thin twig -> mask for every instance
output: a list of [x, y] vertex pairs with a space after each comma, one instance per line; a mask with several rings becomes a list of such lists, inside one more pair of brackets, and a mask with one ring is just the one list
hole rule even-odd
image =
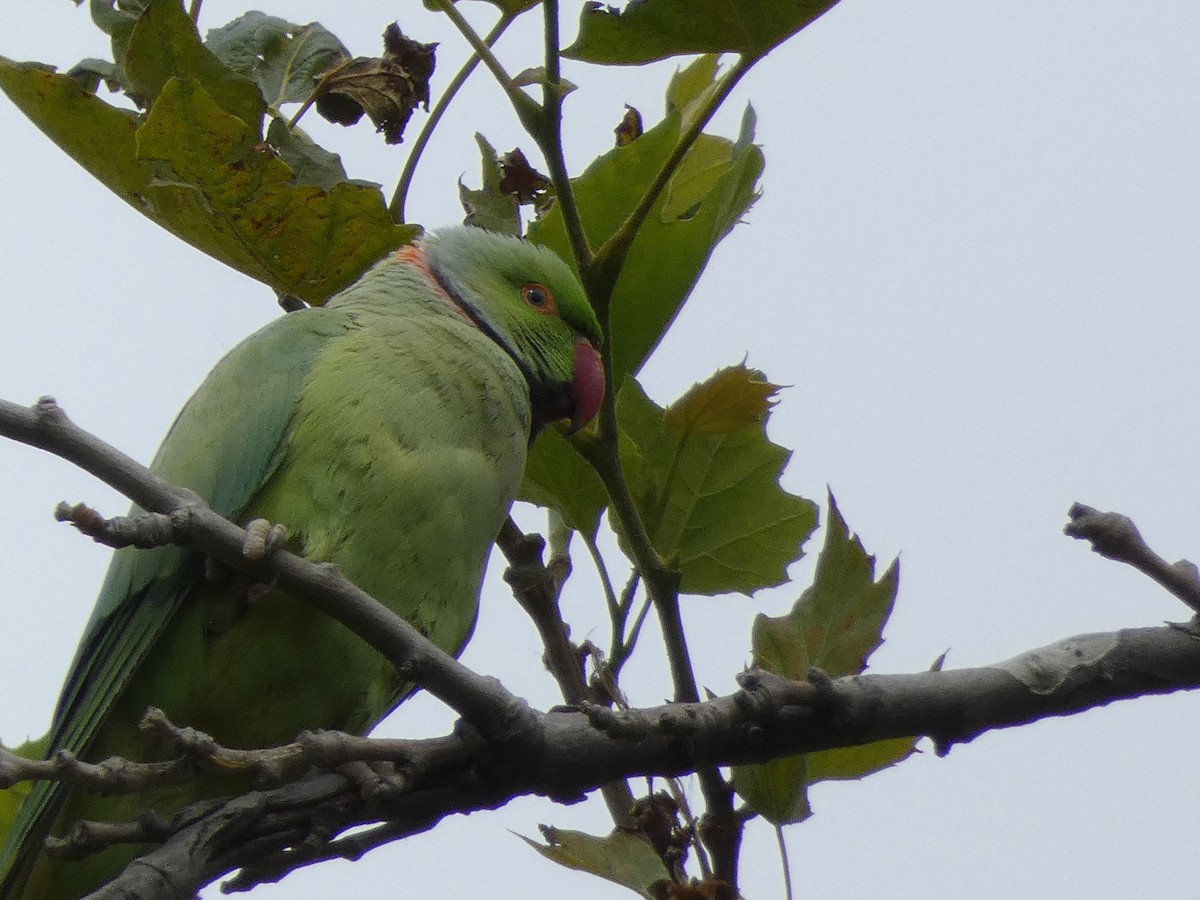
[[[570, 640], [567, 627], [561, 616], [554, 578], [543, 565], [541, 557], [544, 542], [539, 535], [525, 535], [509, 516], [502, 527], [496, 542], [511, 566], [504, 576], [512, 588], [514, 595], [533, 621], [541, 638], [545, 652], [545, 663], [558, 684], [564, 700], [569, 704], [578, 705], [590, 699], [582, 663], [584, 655]], [[602, 795], [617, 827], [630, 827], [629, 812], [633, 804], [632, 792], [625, 781], [619, 780], [601, 787]]]
[[432, 0], [437, 6], [451, 21], [471, 46], [481, 61], [490, 71], [509, 99], [518, 117], [528, 130], [538, 122], [542, 111], [540, 106], [517, 85], [488, 46], [457, 9], [452, 0]]
[[1094, 552], [1110, 559], [1128, 564], [1152, 579], [1190, 607], [1194, 611], [1200, 614], [1200, 572], [1196, 565], [1186, 560], [1169, 563], [1150, 548], [1130, 518], [1119, 513], [1099, 511], [1083, 504], [1074, 503], [1068, 513], [1071, 520], [1063, 529], [1068, 536], [1089, 541]]
[[[428, 115], [424, 124], [414, 142], [389, 205], [389, 212], [396, 223], [401, 224], [405, 223], [405, 208], [408, 194], [419, 160], [434, 131], [453, 99], [480, 63], [480, 55], [473, 53], [449, 83]], [[518, 14], [504, 9], [500, 18], [483, 40], [489, 48], [493, 47]]]
[[[532, 135], [538, 143], [545, 159], [557, 202], [562, 213], [564, 227], [578, 268], [581, 273], [588, 272], [593, 264], [593, 254], [585, 232], [566, 164], [561, 130], [563, 97], [563, 87], [561, 79], [559, 35], [559, 6], [557, 0], [543, 0], [545, 59], [545, 83], [543, 89], [542, 112], [537, 130]], [[601, 321], [607, 331], [607, 316], [601, 316]]]

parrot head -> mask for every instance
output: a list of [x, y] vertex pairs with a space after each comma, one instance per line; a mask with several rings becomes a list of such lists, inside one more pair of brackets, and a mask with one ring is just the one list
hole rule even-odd
[[597, 413], [604, 396], [605, 379], [598, 348], [602, 339], [601, 326], [576, 276], [553, 251], [520, 239], [472, 227], [461, 227], [437, 232], [400, 251], [400, 256], [418, 265], [460, 312], [501, 347], [513, 359], [528, 383], [534, 415], [533, 434], [550, 422], [570, 417], [572, 433], [585, 426]]

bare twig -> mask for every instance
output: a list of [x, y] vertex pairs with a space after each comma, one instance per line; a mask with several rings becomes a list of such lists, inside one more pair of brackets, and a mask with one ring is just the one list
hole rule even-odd
[[[472, 55], [451, 80], [431, 110], [413, 144], [389, 204], [389, 211], [394, 221], [403, 225], [406, 216], [405, 205], [417, 165], [434, 131], [454, 98], [478, 65], [481, 59], [477, 53]], [[487, 47], [492, 48], [519, 13], [504, 10], [496, 23], [483, 41]]]
[[[568, 629], [561, 615], [554, 576], [542, 563], [543, 540], [540, 535], [525, 535], [509, 516], [502, 527], [496, 542], [511, 566], [504, 576], [518, 601], [530, 616], [539, 632], [545, 651], [545, 664], [559, 685], [563, 698], [568, 704], [577, 705], [590, 699], [584, 672], [582, 651], [570, 640]], [[619, 781], [600, 788], [615, 825], [628, 827], [633, 798], [627, 782]]]
[[1088, 540], [1096, 553], [1113, 560], [1129, 564], [1158, 583], [1196, 612], [1200, 614], [1200, 571], [1191, 561], [1181, 560], [1173, 564], [1168, 563], [1148, 546], [1131, 519], [1119, 513], [1099, 511], [1083, 504], [1074, 503], [1068, 513], [1071, 520], [1064, 528], [1064, 532], [1074, 538]]

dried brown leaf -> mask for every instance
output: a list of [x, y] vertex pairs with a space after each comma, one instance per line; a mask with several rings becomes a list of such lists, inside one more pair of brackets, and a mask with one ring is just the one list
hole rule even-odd
[[428, 109], [430, 95], [429, 81], [434, 70], [436, 43], [423, 44], [404, 35], [396, 22], [386, 28], [383, 38], [385, 50], [380, 58], [358, 57], [340, 60], [324, 73], [316, 90], [316, 106], [319, 113], [329, 121], [346, 126], [356, 124], [365, 112], [389, 144], [401, 143], [407, 122], [418, 104]]

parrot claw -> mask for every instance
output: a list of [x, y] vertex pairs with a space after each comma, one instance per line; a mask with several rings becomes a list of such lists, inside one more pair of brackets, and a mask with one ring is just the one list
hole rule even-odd
[[275, 550], [284, 545], [287, 538], [286, 528], [280, 524], [273, 524], [262, 518], [252, 520], [245, 528], [246, 535], [242, 547], [242, 554], [244, 558], [253, 561], [261, 560]]
[[354, 761], [338, 767], [338, 771], [356, 784], [363, 799], [372, 804], [395, 799], [404, 793], [407, 788], [406, 780], [392, 764], [378, 761]]

